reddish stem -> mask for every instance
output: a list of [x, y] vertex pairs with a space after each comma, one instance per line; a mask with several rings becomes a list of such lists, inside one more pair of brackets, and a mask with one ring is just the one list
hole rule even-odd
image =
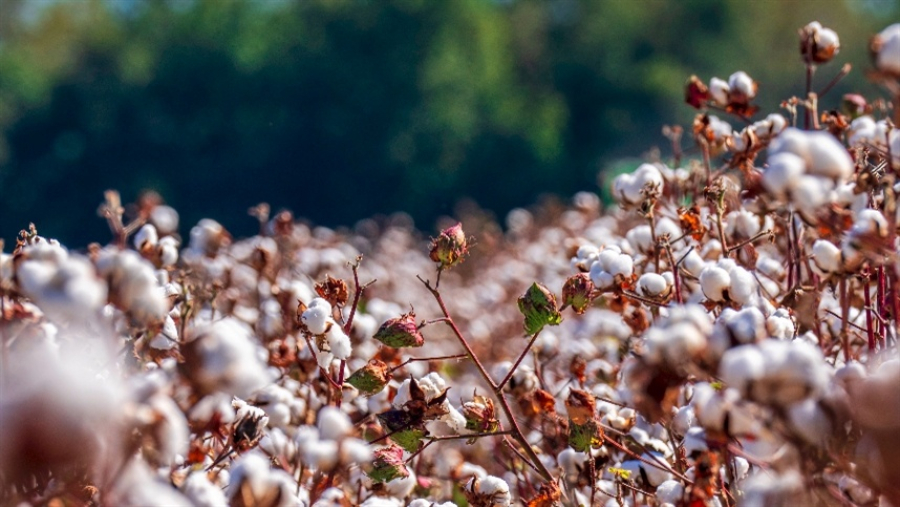
[[503, 388], [508, 382], [511, 378], [519, 366], [521, 362], [531, 349], [536, 340], [543, 328], [539, 330], [533, 335], [528, 345], [518, 358], [509, 371], [503, 380], [496, 386], [495, 391], [500, 392]]
[[868, 350], [870, 354], [874, 352], [876, 347], [875, 335], [873, 327], [872, 308], [869, 283], [871, 276], [869, 268], [867, 267], [863, 274], [864, 284], [863, 282], [864, 301], [866, 312], [866, 326]]

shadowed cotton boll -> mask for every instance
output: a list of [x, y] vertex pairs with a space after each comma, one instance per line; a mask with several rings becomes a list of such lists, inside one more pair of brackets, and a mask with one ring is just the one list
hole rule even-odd
[[231, 468], [230, 482], [226, 492], [230, 505], [246, 507], [256, 506], [275, 507], [292, 507], [299, 504], [299, 500], [293, 495], [297, 484], [285, 470], [271, 468], [268, 459], [259, 452], [251, 451], [240, 458]]
[[121, 251], [112, 249], [104, 249], [98, 257], [96, 265], [99, 272], [109, 283], [110, 302], [123, 311], [133, 319], [145, 325], [163, 320], [169, 308], [169, 304], [163, 289], [158, 283], [153, 265], [142, 258], [136, 252], [128, 250]]

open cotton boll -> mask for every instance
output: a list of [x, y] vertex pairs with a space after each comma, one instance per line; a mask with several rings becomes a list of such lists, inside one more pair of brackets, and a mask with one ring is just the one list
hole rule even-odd
[[488, 475], [480, 479], [474, 477], [469, 480], [464, 489], [464, 494], [471, 504], [475, 505], [495, 507], [506, 507], [510, 506], [512, 499], [509, 486], [504, 480], [497, 477]]
[[768, 138], [776, 135], [783, 131], [787, 125], [786, 119], [781, 114], [773, 113], [768, 115], [765, 119], [754, 122], [751, 127], [758, 137], [763, 138]]
[[[93, 266], [86, 258], [76, 255], [70, 256], [62, 250], [58, 261], [28, 258], [16, 268], [16, 278], [21, 292], [34, 301], [49, 318], [63, 322], [81, 322], [96, 316], [107, 300], [107, 286], [97, 276]], [[31, 247], [26, 252], [36, 252]]]
[[343, 329], [336, 323], [332, 321], [332, 325], [328, 330], [326, 334], [326, 338], [330, 347], [330, 351], [336, 359], [345, 360], [351, 356], [352, 352], [352, 347], [350, 339], [343, 331]]
[[701, 272], [699, 278], [702, 292], [710, 301], [720, 302], [725, 300], [727, 292], [731, 285], [731, 277], [727, 271], [716, 265], [709, 264]]
[[133, 242], [135, 247], [139, 250], [143, 250], [144, 248], [155, 247], [159, 242], [157, 230], [152, 224], [145, 224], [135, 234]]
[[799, 156], [790, 152], [779, 152], [770, 156], [768, 162], [768, 166], [763, 173], [762, 180], [763, 187], [770, 193], [778, 197], [782, 197], [795, 186], [797, 180], [805, 171], [805, 161]]
[[226, 491], [226, 495], [233, 504], [239, 501], [246, 502], [245, 505], [255, 505], [262, 502], [266, 499], [272, 507], [287, 507], [297, 505], [298, 501], [294, 494], [296, 484], [288, 473], [283, 470], [270, 468], [268, 459], [262, 454], [256, 451], [251, 451], [238, 459], [232, 467], [229, 486]]
[[676, 505], [680, 503], [684, 495], [684, 487], [680, 481], [670, 479], [659, 484], [656, 490], [656, 496], [658, 502]]
[[[766, 340], [757, 345], [759, 352], [765, 359], [765, 368], [763, 374], [755, 379], [749, 390], [750, 397], [758, 402], [785, 406], [809, 397], [817, 397], [826, 387], [828, 379], [824, 358], [821, 351], [818, 347], [800, 340], [792, 341]], [[719, 371], [723, 376], [727, 374], [724, 365]]]
[[750, 272], [739, 266], [733, 266], [729, 273], [730, 283], [728, 291], [728, 295], [734, 302], [745, 305], [755, 304], [756, 300], [757, 285], [756, 280]]
[[757, 86], [753, 79], [744, 71], [738, 71], [729, 76], [728, 85], [732, 95], [739, 95], [748, 100], [754, 98], [757, 92]]
[[766, 360], [758, 346], [752, 345], [743, 345], [728, 350], [722, 357], [719, 367], [719, 376], [727, 385], [736, 389], [742, 393], [746, 393], [751, 383], [762, 377], [765, 372], [765, 364]]
[[788, 340], [792, 338], [795, 332], [795, 327], [788, 310], [781, 307], [766, 319], [766, 329], [769, 335], [772, 337], [784, 340]]
[[109, 282], [110, 302], [136, 320], [144, 324], [162, 321], [170, 307], [163, 289], [158, 285], [154, 267], [137, 253], [130, 250], [123, 251], [108, 248], [101, 251], [96, 261], [97, 271]]
[[804, 162], [804, 166], [808, 163], [809, 153], [809, 140], [806, 134], [800, 129], [793, 127], [788, 127], [778, 136], [774, 139], [769, 146], [768, 152], [770, 155], [770, 163], [775, 154], [788, 153], [796, 155]]
[[653, 240], [651, 229], [649, 225], [641, 225], [629, 230], [626, 234], [626, 238], [636, 251], [645, 253], [650, 251], [655, 246]]
[[888, 235], [888, 222], [882, 213], [878, 210], [868, 208], [859, 212], [849, 234], [858, 236], [870, 234], [884, 237]]
[[759, 233], [761, 229], [759, 217], [743, 209], [728, 213], [725, 217], [726, 226], [725, 231], [726, 235], [733, 237], [744, 239], [750, 238]]
[[646, 273], [640, 277], [637, 283], [638, 292], [645, 296], [654, 297], [662, 295], [667, 292], [669, 288], [669, 283], [664, 276], [654, 273]]
[[821, 275], [825, 275], [841, 271], [841, 251], [836, 245], [826, 240], [820, 239], [813, 242], [812, 254], [814, 265]]
[[338, 440], [350, 434], [353, 429], [353, 425], [348, 416], [338, 408], [329, 406], [321, 409], [318, 414], [317, 419], [317, 427], [322, 438], [332, 440]]
[[307, 327], [311, 333], [318, 335], [324, 334], [332, 317], [332, 309], [330, 303], [326, 300], [322, 298], [315, 298], [310, 303], [305, 311], [301, 314], [301, 320]]
[[385, 489], [389, 495], [398, 498], [406, 498], [410, 496], [418, 483], [415, 473], [410, 469], [408, 476], [394, 479], [385, 484]]
[[632, 173], [627, 173], [619, 175], [614, 181], [613, 186], [613, 195], [620, 203], [627, 204], [636, 204], [644, 199], [643, 189], [662, 189], [663, 183], [662, 173], [654, 165], [645, 163], [641, 165]]
[[206, 393], [220, 391], [240, 397], [245, 397], [270, 382], [270, 375], [261, 359], [250, 328], [242, 322], [234, 318], [226, 317], [210, 324], [191, 329], [190, 335], [196, 338], [181, 346], [186, 361], [181, 365], [187, 377], [191, 379], [200, 391]]
[[187, 476], [182, 486], [182, 491], [185, 495], [192, 503], [195, 507], [222, 507], [228, 504], [227, 500], [222, 490], [209, 481], [205, 473], [196, 471]]
[[842, 181], [847, 179], [854, 173], [854, 163], [847, 150], [834, 136], [826, 132], [807, 132], [808, 143], [807, 147], [809, 156], [807, 169], [808, 173]]
[[200, 220], [190, 231], [189, 247], [194, 255], [214, 257], [220, 248], [228, 242], [227, 233], [222, 225], [214, 220], [205, 218]]
[[723, 107], [728, 105], [729, 101], [729, 95], [731, 91], [728, 82], [717, 77], [712, 77], [709, 83], [709, 89], [710, 95], [716, 105]]
[[877, 35], [873, 44], [873, 50], [875, 54], [875, 65], [880, 71], [896, 75], [900, 75], [900, 23], [896, 23], [887, 27]]

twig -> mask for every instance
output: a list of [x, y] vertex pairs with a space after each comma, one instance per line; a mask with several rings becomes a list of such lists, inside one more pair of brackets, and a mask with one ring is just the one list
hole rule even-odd
[[389, 372], [393, 373], [395, 371], [405, 366], [410, 363], [415, 362], [432, 361], [445, 360], [466, 358], [468, 354], [455, 354], [457, 355], [440, 356], [436, 357], [418, 358], [409, 358], [402, 363], [390, 369]]
[[540, 334], [543, 328], [541, 328], [533, 335], [527, 346], [520, 355], [505, 377], [495, 388], [496, 391], [502, 391], [503, 387], [508, 383], [519, 366], [521, 362], [531, 349], [536, 340]]
[[774, 237], [774, 232], [771, 230], [766, 230], [756, 234], [752, 237], [728, 248], [727, 247], [726, 256], [732, 252], [740, 249], [761, 239], [768, 237]]

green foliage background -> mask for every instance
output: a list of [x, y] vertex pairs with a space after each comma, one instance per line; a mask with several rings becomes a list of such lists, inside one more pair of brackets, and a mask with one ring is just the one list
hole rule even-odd
[[203, 216], [215, 217], [239, 235], [254, 232], [245, 209], [263, 200], [324, 225], [350, 224], [371, 214], [407, 211], [427, 230], [440, 214], [452, 214], [454, 203], [465, 196], [498, 213], [531, 203], [541, 194], [596, 190], [596, 174], [614, 161], [666, 143], [660, 134], [662, 124], [688, 124], [695, 113], [682, 103], [682, 84], [693, 73], [705, 80], [743, 69], [761, 83], [760, 106], [771, 113], [782, 99], [802, 92], [803, 70], [798, 56], [797, 29], [815, 18], [840, 33], [843, 48], [834, 63], [821, 68], [818, 77], [823, 84], [847, 61], [857, 65], [850, 77], [823, 101], [822, 108], [834, 108], [844, 90], [879, 93], [864, 81], [867, 39], [900, 15], [896, 0], [676, 0], [257, 0], [1, 0], [0, 5], [0, 235], [8, 239], [33, 221], [42, 233], [77, 245], [108, 237], [95, 211], [106, 188], [118, 188], [129, 201], [143, 188], [155, 188], [182, 214], [182, 233]]

